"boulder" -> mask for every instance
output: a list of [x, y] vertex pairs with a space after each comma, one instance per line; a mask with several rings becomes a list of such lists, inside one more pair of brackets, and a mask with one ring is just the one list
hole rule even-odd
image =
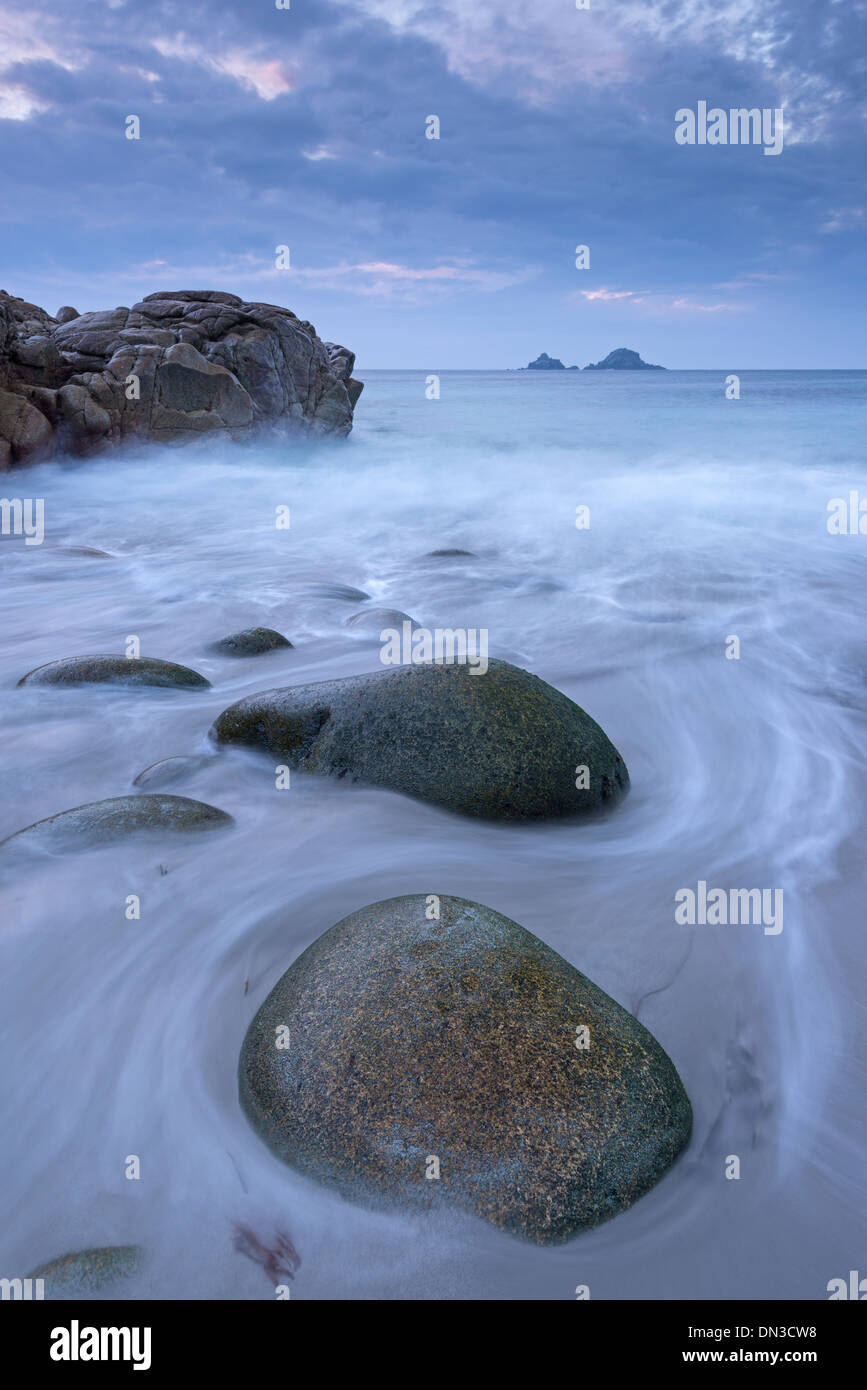
[[133, 785], [153, 790], [176, 782], [193, 775], [215, 761], [214, 755], [179, 755], [158, 761], [147, 767], [133, 779]]
[[0, 389], [0, 468], [18, 464], [33, 463], [50, 457], [54, 451], [54, 432], [48, 418], [22, 395], [16, 395], [9, 391]]
[[343, 626], [363, 632], [375, 634], [378, 638], [381, 631], [390, 628], [400, 628], [403, 622], [409, 622], [414, 629], [419, 626], [415, 620], [401, 610], [382, 608], [376, 608], [360, 611], [345, 619]]
[[107, 684], [127, 686], [151, 686], [171, 688], [210, 688], [210, 682], [191, 668], [152, 657], [129, 658], [123, 655], [109, 654], [59, 659], [34, 669], [19, 680], [17, 685], [53, 685], [74, 686], [88, 684]]
[[223, 654], [241, 657], [254, 655], [280, 648], [291, 648], [293, 644], [280, 633], [270, 628], [258, 627], [248, 629], [226, 636], [213, 644], [213, 650]]
[[120, 1246], [88, 1249], [63, 1255], [40, 1266], [27, 1277], [45, 1280], [45, 1297], [73, 1298], [97, 1292], [119, 1280], [136, 1273], [141, 1265], [143, 1253], [140, 1246]]
[[499, 1228], [546, 1245], [563, 1240], [624, 1210], [658, 1181], [685, 1147], [691, 1132], [691, 1106], [673, 1063], [648, 1030], [583, 974], [523, 927], [489, 908], [460, 898], [417, 894], [380, 902], [352, 913], [317, 939], [278, 981], [249, 1026], [240, 1054], [239, 1093], [243, 1111], [262, 1139], [282, 1161], [360, 1201], [417, 1208], [452, 1205], [484, 1217]]
[[318, 597], [353, 602], [366, 600], [370, 598], [369, 594], [353, 586], [327, 581], [310, 583], [304, 586], [298, 591], [300, 595], [308, 597]]
[[142, 794], [107, 799], [70, 809], [32, 824], [1, 841], [0, 848], [31, 849], [64, 852], [95, 848], [144, 832], [152, 831], [194, 833], [229, 827], [234, 824], [233, 818], [221, 810], [202, 802], [175, 795], [149, 795]]
[[342, 346], [320, 341], [313, 326], [284, 308], [215, 291], [160, 291], [131, 306], [81, 314], [65, 305], [54, 318], [41, 309], [0, 290], [0, 466], [33, 461], [58, 449], [83, 456], [139, 439], [175, 444], [215, 432], [236, 439], [260, 428], [284, 434], [348, 434], [362, 384], [352, 378], [354, 355]]
[[[473, 816], [502, 820], [517, 820], [587, 813], [615, 802], [629, 786], [625, 762], [597, 723], [574, 702], [536, 676], [501, 660], [491, 660], [485, 674], [474, 674], [468, 665], [406, 665], [365, 675], [257, 693], [229, 707], [217, 718], [210, 735], [220, 743], [258, 746], [297, 770], [381, 786]], [[575, 772], [582, 765], [588, 776]]]

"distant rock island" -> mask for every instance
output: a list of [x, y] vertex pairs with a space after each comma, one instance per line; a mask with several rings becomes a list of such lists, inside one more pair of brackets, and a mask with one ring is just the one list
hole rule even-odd
[[565, 368], [561, 360], [549, 357], [547, 353], [543, 352], [538, 358], [530, 362], [525, 370], [578, 370], [577, 367]]
[[[590, 364], [583, 370], [666, 370], [661, 366], [644, 362], [638, 353], [630, 349], [619, 348], [614, 350], [602, 361]], [[576, 366], [566, 368], [560, 359], [550, 357], [547, 353], [542, 352], [539, 357], [529, 363], [527, 367], [520, 370], [566, 370], [571, 371], [580, 369]]]
[[585, 370], [605, 370], [609, 369], [628, 370], [666, 370], [657, 364], [650, 364], [643, 361], [638, 353], [632, 350], [624, 348], [619, 348], [609, 353], [607, 357], [600, 362], [588, 364]]

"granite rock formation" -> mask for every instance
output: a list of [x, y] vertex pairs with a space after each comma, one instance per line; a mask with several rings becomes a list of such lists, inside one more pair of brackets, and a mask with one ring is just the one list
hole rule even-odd
[[352, 378], [354, 355], [342, 346], [320, 340], [313, 326], [283, 308], [217, 291], [158, 291], [132, 306], [82, 314], [65, 305], [54, 318], [40, 308], [0, 290], [0, 469], [50, 457], [56, 452], [84, 456], [140, 440], [175, 445], [208, 434], [236, 439], [263, 429], [292, 434], [348, 435], [362, 384]]

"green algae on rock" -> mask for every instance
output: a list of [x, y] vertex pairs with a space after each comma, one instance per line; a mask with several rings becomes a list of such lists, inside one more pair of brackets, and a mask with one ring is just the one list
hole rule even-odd
[[464, 665], [408, 665], [365, 675], [257, 693], [225, 709], [210, 733], [219, 743], [258, 745], [296, 769], [381, 786], [473, 816], [505, 821], [582, 814], [615, 802], [629, 786], [625, 762], [599, 725], [580, 706], [536, 676], [501, 660], [491, 660], [483, 675]]
[[137, 1272], [141, 1265], [143, 1252], [140, 1246], [125, 1246], [93, 1248], [67, 1254], [50, 1261], [33, 1270], [28, 1278], [45, 1280], [45, 1297], [74, 1298], [86, 1294], [99, 1292], [108, 1285]]
[[191, 668], [152, 657], [129, 658], [118, 654], [100, 654], [60, 659], [34, 669], [19, 680], [17, 685], [56, 685], [71, 686], [91, 684], [107, 684], [129, 686], [151, 686], [171, 688], [210, 688], [210, 682]]
[[86, 850], [128, 838], [136, 834], [154, 831], [188, 833], [198, 833], [234, 825], [233, 818], [218, 808], [190, 798], [168, 794], [141, 794], [107, 799], [73, 808], [34, 823], [0, 841], [0, 848], [43, 849], [54, 852]]
[[509, 918], [463, 898], [418, 894], [383, 901], [354, 912], [320, 936], [279, 980], [249, 1025], [239, 1060], [239, 1095], [254, 1130], [284, 1162], [362, 1202], [420, 1208], [443, 1204], [474, 1212], [500, 1228], [543, 1244], [562, 1241], [626, 1208], [659, 1180], [689, 1141], [692, 1119], [690, 1103], [672, 1061], [642, 1024], [548, 946]]

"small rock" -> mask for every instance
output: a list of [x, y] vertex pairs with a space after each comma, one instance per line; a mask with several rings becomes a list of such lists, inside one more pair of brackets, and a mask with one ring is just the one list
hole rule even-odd
[[410, 622], [414, 628], [419, 626], [416, 621], [400, 610], [379, 608], [364, 610], [352, 615], [344, 621], [344, 626], [363, 631], [375, 632], [377, 637], [382, 630], [395, 627], [400, 628], [403, 622]]
[[352, 586], [326, 582], [306, 585], [300, 592], [308, 596], [330, 598], [354, 602], [370, 599], [370, 594]]
[[97, 548], [78, 546], [68, 546], [63, 545], [54, 547], [54, 552], [73, 555], [82, 557], [99, 558], [115, 558], [109, 553]]
[[214, 755], [182, 755], [162, 760], [148, 767], [135, 777], [132, 785], [153, 788], [169, 785], [200, 770], [205, 766], [215, 761]]
[[173, 688], [210, 688], [210, 682], [193, 669], [151, 657], [128, 658], [122, 655], [108, 654], [60, 659], [34, 669], [19, 680], [17, 685], [56, 685], [73, 686], [87, 684], [107, 684], [127, 686], [149, 686]]
[[152, 831], [196, 833], [234, 825], [233, 818], [221, 810], [203, 802], [175, 795], [136, 795], [106, 799], [67, 810], [27, 826], [0, 842], [0, 850], [7, 847], [45, 849], [51, 851], [72, 851], [85, 850], [124, 839], [139, 833]]
[[262, 627], [254, 627], [225, 637], [213, 644], [213, 650], [221, 653], [240, 657], [251, 656], [279, 648], [290, 648], [294, 645], [281, 634], [273, 629]]
[[[559, 1242], [628, 1208], [663, 1176], [690, 1139], [691, 1105], [672, 1061], [648, 1030], [583, 974], [520, 925], [487, 907], [460, 898], [417, 894], [383, 901], [354, 912], [319, 937], [279, 980], [251, 1022], [240, 1053], [239, 1095], [248, 1120], [272, 1151], [288, 1164], [358, 1200], [424, 1209], [440, 1203], [470, 1210], [502, 1229], [543, 1244]], [[274, 1046], [281, 1028], [288, 1029], [289, 1047]]]
[[45, 1281], [45, 1298], [66, 1297], [71, 1298], [99, 1291], [111, 1283], [135, 1274], [141, 1266], [143, 1252], [141, 1246], [128, 1246], [95, 1248], [64, 1255], [38, 1267], [28, 1277], [33, 1279], [40, 1278]]

